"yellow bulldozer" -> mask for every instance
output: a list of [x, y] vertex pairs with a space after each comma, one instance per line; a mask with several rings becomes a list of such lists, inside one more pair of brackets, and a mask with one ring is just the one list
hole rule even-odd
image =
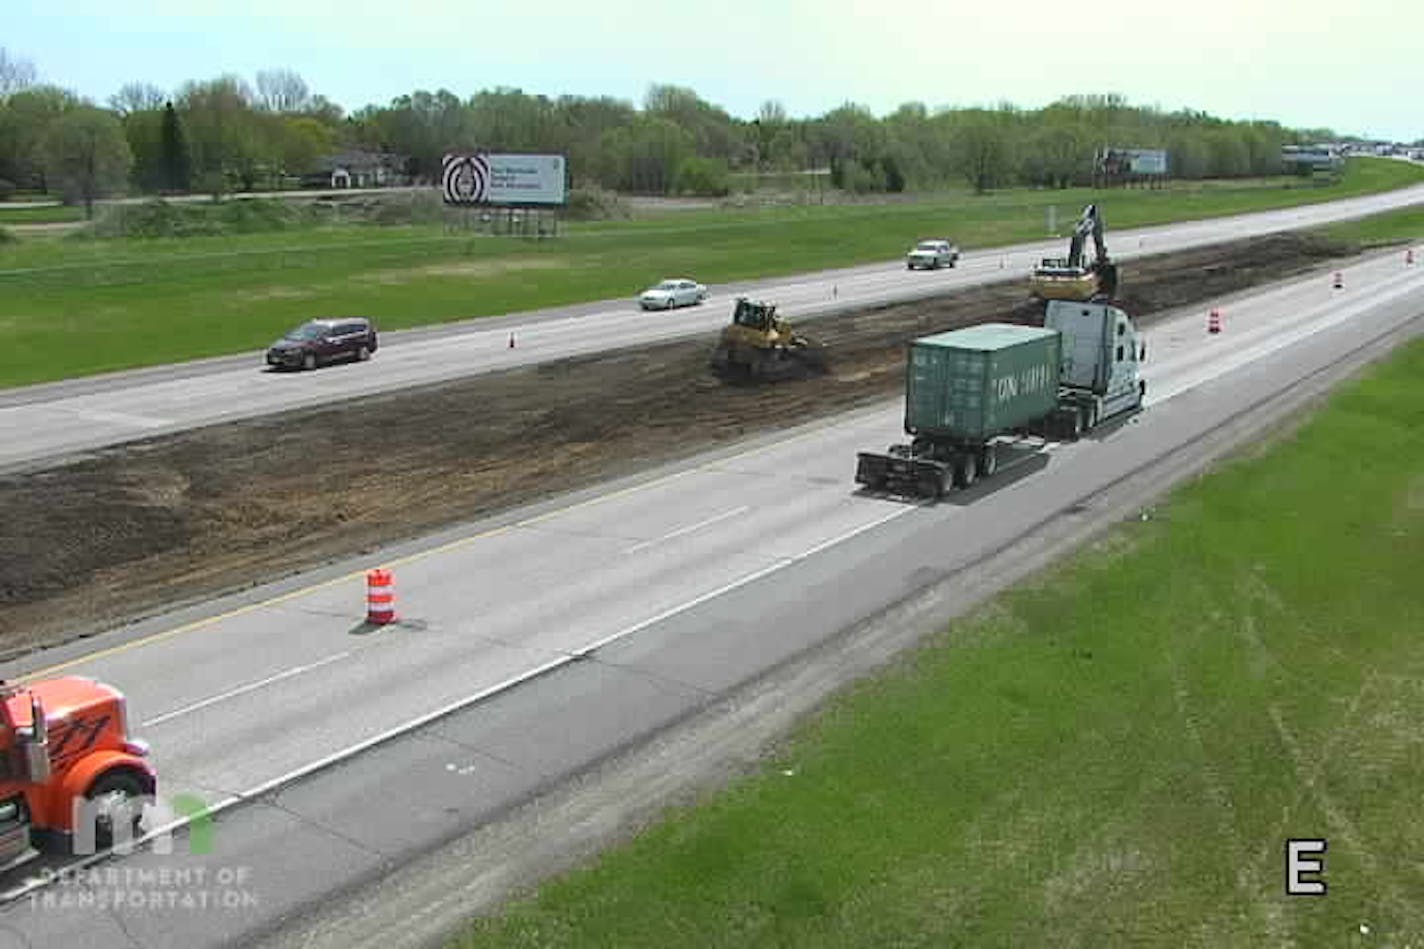
[[[1118, 281], [1117, 265], [1110, 260], [1105, 246], [1103, 223], [1096, 205], [1090, 204], [1084, 210], [1076, 225], [1070, 242], [1069, 255], [1065, 258], [1044, 258], [1030, 276], [1030, 293], [1035, 301], [1059, 300], [1108, 302], [1116, 295]], [[1090, 234], [1095, 244], [1095, 260], [1090, 265], [1084, 262], [1084, 244]]]
[[740, 296], [736, 301], [731, 323], [723, 329], [710, 361], [712, 371], [726, 379], [765, 381], [808, 377], [824, 373], [827, 367], [824, 346], [815, 340], [797, 333], [788, 322], [777, 316], [775, 304]]

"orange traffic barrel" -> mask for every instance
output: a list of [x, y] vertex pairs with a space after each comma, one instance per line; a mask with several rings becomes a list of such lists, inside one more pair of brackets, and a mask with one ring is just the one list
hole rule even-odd
[[1214, 334], [1219, 334], [1222, 330], [1222, 324], [1221, 315], [1219, 309], [1214, 308], [1209, 311], [1207, 327], [1209, 333]]
[[367, 572], [367, 622], [376, 625], [385, 625], [395, 620], [395, 599], [392, 573], [388, 570], [382, 569], [373, 569]]

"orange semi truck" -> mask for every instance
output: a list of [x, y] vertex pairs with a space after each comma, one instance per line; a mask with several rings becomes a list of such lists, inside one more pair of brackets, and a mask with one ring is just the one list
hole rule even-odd
[[[141, 815], [141, 805], [156, 792], [156, 774], [148, 759], [148, 747], [128, 736], [125, 697], [113, 687], [82, 677], [63, 677], [22, 685], [0, 683], [0, 873], [46, 852], [71, 853], [77, 837], [106, 848], [115, 838], [116, 828], [131, 829]], [[92, 833], [75, 825], [82, 818], [93, 820]]]

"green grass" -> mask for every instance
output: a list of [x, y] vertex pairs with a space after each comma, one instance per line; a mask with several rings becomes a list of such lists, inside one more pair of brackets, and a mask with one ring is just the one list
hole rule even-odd
[[59, 205], [33, 208], [12, 208], [0, 203], [0, 226], [43, 223], [65, 223], [82, 221], [86, 218], [83, 207]]
[[[1418, 803], [1424, 776], [1424, 599], [1418, 579], [1424, 545], [1424, 347], [1416, 344], [1334, 399], [1295, 438], [1180, 490], [1147, 522], [1121, 528], [1068, 565], [1001, 597], [881, 677], [860, 684], [794, 735], [777, 761], [703, 804], [679, 811], [641, 836], [471, 928], [464, 947], [869, 946], [1419, 946], [1424, 939], [1424, 814]], [[1283, 896], [1285, 838], [1318, 835], [1328, 839], [1325, 899]]]
[[1424, 239], [1424, 208], [1414, 207], [1385, 213], [1354, 221], [1340, 223], [1323, 229], [1324, 233], [1340, 240], [1356, 242], [1365, 247], [1381, 246]]
[[1008, 191], [985, 196], [951, 193], [916, 203], [685, 212], [643, 220], [572, 225], [559, 240], [538, 243], [446, 233], [439, 227], [345, 228], [188, 239], [113, 240], [27, 239], [0, 248], [0, 387], [248, 350], [264, 345], [290, 325], [315, 314], [370, 314], [386, 329], [627, 295], [665, 276], [687, 274], [712, 283], [890, 259], [921, 235], [948, 234], [970, 248], [998, 245], [1044, 237], [1046, 208], [1056, 206], [1061, 231], [1087, 201], [1101, 200], [1110, 229], [1229, 214], [1363, 194], [1424, 180], [1424, 170], [1392, 160], [1352, 161], [1343, 182], [1327, 188], [1264, 186], [1262, 182], [1183, 184], [1159, 191]]

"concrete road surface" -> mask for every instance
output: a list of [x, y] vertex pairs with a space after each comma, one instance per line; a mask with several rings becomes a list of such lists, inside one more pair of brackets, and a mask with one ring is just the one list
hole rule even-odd
[[[151, 742], [166, 794], [197, 792], [221, 811], [212, 853], [142, 854], [104, 865], [118, 875], [49, 884], [22, 874], [8, 879], [12, 901], [0, 921], [42, 947], [107, 942], [148, 946], [216, 946], [289, 923], [343, 888], [370, 881], [666, 726], [907, 596], [988, 558], [1174, 453], [1191, 453], [1229, 421], [1242, 419], [1282, 392], [1304, 391], [1352, 351], [1424, 322], [1424, 269], [1405, 268], [1393, 253], [1349, 267], [1339, 292], [1318, 276], [1233, 297], [1223, 303], [1226, 333], [1207, 336], [1199, 308], [1168, 318], [1147, 332], [1150, 410], [1076, 444], [1050, 444], [1014, 469], [936, 506], [863, 495], [851, 483], [856, 451], [899, 440], [901, 406], [896, 402], [422, 542], [0, 668], [3, 678], [76, 672], [109, 681], [128, 693], [133, 731]], [[363, 569], [380, 564], [394, 570], [401, 623], [377, 630], [363, 627]], [[208, 892], [206, 905], [159, 905], [173, 896], [97, 910], [120, 893]]]
[[[902, 261], [711, 289], [712, 297], [700, 307], [645, 314], [631, 301], [608, 301], [382, 336], [382, 349], [370, 363], [334, 366], [310, 373], [264, 372], [260, 353], [0, 392], [0, 471], [36, 466], [68, 453], [227, 420], [275, 412], [626, 345], [651, 343], [712, 332], [727, 323], [733, 296], [750, 291], [778, 302], [783, 313], [794, 318], [824, 315], [866, 305], [919, 298], [962, 287], [1008, 279], [1021, 280], [1042, 256], [1064, 254], [1063, 240], [967, 253], [954, 270], [906, 272]], [[1310, 227], [1424, 201], [1424, 185], [1386, 194], [1257, 214], [1109, 233], [1108, 248], [1119, 260], [1283, 230]]]

